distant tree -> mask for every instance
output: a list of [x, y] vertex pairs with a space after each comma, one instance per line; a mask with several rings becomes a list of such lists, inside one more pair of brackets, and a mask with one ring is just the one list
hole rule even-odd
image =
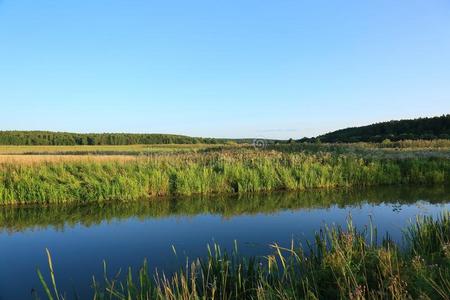
[[[68, 133], [39, 131], [0, 131], [0, 145], [119, 145], [142, 144], [180, 144], [203, 143], [214, 144], [220, 141], [212, 138], [200, 138], [177, 135], [165, 134], [139, 134], [117, 133], [91, 134]], [[240, 139], [235, 142], [243, 142]]]
[[430, 118], [423, 118], [407, 120], [392, 121], [374, 124], [366, 126], [349, 128], [338, 130], [318, 137], [323, 141], [331, 143], [338, 142], [381, 142], [386, 139], [390, 139], [392, 141], [396, 141], [409, 139], [414, 140], [421, 139], [425, 139], [429, 140], [446, 137], [450, 136], [450, 115], [442, 115], [442, 116]]

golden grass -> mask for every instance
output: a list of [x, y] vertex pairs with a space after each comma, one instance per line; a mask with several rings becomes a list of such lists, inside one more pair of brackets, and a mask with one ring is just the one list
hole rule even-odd
[[0, 154], [0, 163], [25, 164], [25, 165], [45, 163], [48, 162], [54, 163], [69, 162], [109, 162], [113, 161], [118, 162], [127, 162], [131, 161], [142, 160], [146, 158], [141, 156], [127, 155], [50, 155], [34, 155], [12, 154], [8, 155]]
[[65, 146], [22, 146], [0, 145], [0, 154], [27, 154], [40, 153], [38, 154], [47, 153], [52, 154], [78, 152], [79, 153], [106, 152], [134, 152], [138, 153], [143, 152], [174, 152], [178, 151], [185, 152], [193, 151], [223, 146], [225, 145], [199, 144], [158, 144], [156, 145], [99, 145]]

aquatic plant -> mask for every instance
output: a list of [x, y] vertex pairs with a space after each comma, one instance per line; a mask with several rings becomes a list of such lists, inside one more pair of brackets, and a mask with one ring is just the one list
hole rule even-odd
[[[405, 244], [396, 244], [387, 236], [379, 242], [374, 227], [358, 232], [349, 220], [347, 228], [335, 227], [326, 227], [316, 234], [316, 238], [308, 244], [306, 248], [292, 244], [286, 248], [276, 244], [272, 245], [273, 253], [265, 257], [246, 257], [239, 255], [237, 244], [231, 253], [224, 251], [217, 245], [208, 248], [207, 258], [199, 258], [191, 262], [174, 274], [150, 273], [146, 261], [136, 274], [130, 268], [124, 281], [107, 277], [105, 263], [105, 278], [101, 282], [94, 279], [93, 290], [93, 299], [447, 299], [450, 294], [450, 213], [444, 211], [438, 218], [424, 217], [419, 218], [404, 232]], [[50, 270], [50, 280], [48, 284], [41, 272], [38, 273], [48, 299], [65, 299], [57, 289], [51, 256], [48, 251], [48, 258]]]
[[152, 156], [121, 161], [61, 161], [26, 164], [8, 163], [0, 163], [0, 205], [15, 204], [81, 203], [111, 201], [128, 201], [156, 196], [228, 193], [248, 193], [287, 190], [303, 190], [313, 188], [323, 188], [410, 184], [444, 184], [450, 182], [450, 159], [429, 157], [397, 159], [367, 158], [346, 154], [334, 154], [326, 152], [309, 153], [305, 152], [287, 153], [276, 151], [258, 151], [246, 149], [216, 151], [209, 153], [196, 153]]

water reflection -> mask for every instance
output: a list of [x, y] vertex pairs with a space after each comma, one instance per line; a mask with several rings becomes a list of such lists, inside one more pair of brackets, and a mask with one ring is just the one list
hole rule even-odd
[[52, 227], [57, 230], [62, 230], [66, 227], [72, 227], [80, 224], [87, 227], [110, 221], [137, 218], [142, 220], [150, 218], [164, 218], [178, 216], [183, 217], [209, 214], [214, 215], [219, 215], [225, 218], [242, 215], [270, 214], [285, 210], [301, 210], [336, 207], [340, 208], [349, 207], [355, 207], [365, 204], [377, 205], [383, 203], [389, 203], [391, 208], [395, 212], [400, 213], [404, 204], [413, 203], [423, 200], [433, 204], [446, 203], [450, 194], [450, 187], [441, 186], [435, 187], [421, 187], [390, 186], [379, 188], [324, 190], [316, 190], [292, 193], [280, 193], [226, 196], [222, 195], [175, 198], [155, 199], [124, 203], [92, 203], [81, 205], [65, 205], [10, 207], [0, 207], [0, 231], [16, 232], [31, 229]]
[[[61, 290], [70, 291], [76, 288], [80, 299], [90, 298], [92, 276], [102, 277], [102, 261], [107, 260], [111, 272], [131, 266], [135, 268], [141, 265], [144, 258], [148, 258], [150, 269], [158, 268], [169, 273], [185, 263], [185, 256], [192, 258], [206, 255], [207, 243], [216, 242], [229, 250], [237, 239], [242, 255], [266, 255], [272, 251], [267, 245], [276, 242], [287, 247], [293, 239], [300, 242], [311, 241], [315, 231], [325, 224], [345, 224], [347, 216], [351, 213], [354, 225], [362, 229], [372, 218], [380, 236], [388, 231], [394, 240], [401, 240], [401, 230], [407, 225], [409, 220], [419, 214], [435, 215], [450, 207], [450, 187], [383, 187], [364, 189], [338, 190], [319, 190], [297, 193], [275, 193], [267, 195], [251, 195], [156, 199], [126, 203], [96, 203], [79, 206], [17, 207], [0, 207], [0, 299], [31, 299], [30, 288], [36, 288], [43, 295], [36, 273], [36, 267], [46, 268], [45, 248], [49, 248], [52, 253]], [[172, 245], [177, 248], [178, 258], [173, 256]]]

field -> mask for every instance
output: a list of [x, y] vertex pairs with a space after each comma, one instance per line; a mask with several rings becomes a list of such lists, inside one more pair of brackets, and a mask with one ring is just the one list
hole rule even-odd
[[132, 145], [112, 146], [108, 145], [94, 146], [16, 146], [0, 145], [0, 163], [7, 163], [30, 164], [46, 162], [78, 162], [82, 161], [95, 162], [115, 162], [134, 161], [151, 156], [167, 154], [167, 155], [193, 153], [222, 148], [231, 147], [226, 145], [194, 144], [181, 144], [177, 145], [165, 144], [159, 145]]
[[[10, 158], [18, 159], [20, 155], [24, 161], [24, 156], [38, 160], [38, 156], [47, 156], [45, 160], [47, 160], [51, 157], [68, 156], [70, 161], [74, 158], [70, 156], [93, 156], [101, 159], [102, 156], [140, 156], [170, 154], [195, 153], [200, 153], [225, 150], [248, 149], [254, 149], [253, 144], [238, 144], [231, 142], [225, 144], [173, 144], [139, 145], [99, 145], [89, 146], [85, 145], [79, 146], [22, 146], [0, 145], [0, 163]], [[450, 157], [450, 140], [419, 140], [417, 141], [407, 140], [405, 141], [374, 143], [348, 143], [338, 144], [316, 143], [290, 143], [275, 144], [271, 141], [264, 142], [263, 147], [257, 149], [262, 150], [271, 150], [285, 152], [329, 152], [337, 154], [347, 154], [366, 155], [383, 157], [398, 154], [441, 155]]]
[[413, 141], [405, 147], [390, 148], [388, 143], [372, 144], [363, 143], [353, 144], [272, 144], [262, 148], [255, 148], [251, 145], [212, 145], [94, 146], [4, 146], [0, 148], [0, 205], [18, 204], [81, 203], [112, 201], [128, 201], [158, 196], [230, 193], [247, 193], [359, 186], [410, 184], [447, 184], [450, 180], [450, 148], [446, 142]]
[[0, 145], [0, 154], [3, 155], [17, 154], [22, 155], [99, 155], [141, 155], [149, 153], [173, 153], [194, 152], [212, 148], [224, 147], [226, 145], [200, 144], [161, 144], [157, 145], [120, 145], [68, 146], [20, 146]]

